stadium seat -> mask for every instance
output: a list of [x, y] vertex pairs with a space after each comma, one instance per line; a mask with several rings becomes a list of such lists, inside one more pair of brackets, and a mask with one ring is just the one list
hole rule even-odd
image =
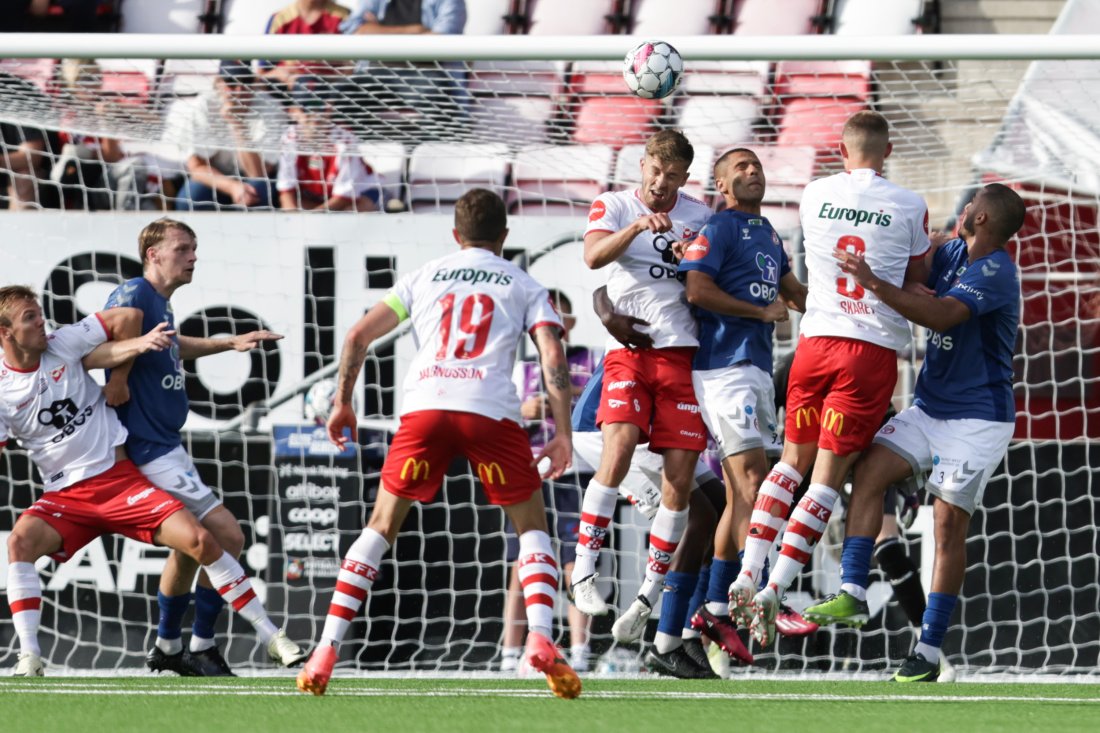
[[737, 35], [802, 35], [818, 33], [825, 21], [823, 0], [783, 0], [781, 4], [773, 0], [735, 0], [733, 27], [732, 32]]
[[671, 36], [683, 36], [702, 35], [728, 32], [730, 20], [728, 13], [729, 0], [677, 0], [673, 3], [666, 0], [635, 0], [632, 4], [632, 34], [648, 38], [663, 38]]
[[721, 150], [754, 138], [754, 131], [760, 117], [759, 101], [753, 96], [689, 96], [684, 98], [680, 104], [678, 125], [693, 143], [711, 145]]
[[769, 77], [770, 67], [769, 62], [716, 62], [698, 61], [691, 64], [690, 73], [684, 74], [680, 89], [688, 94], [721, 94], [744, 95], [763, 97], [766, 91]]
[[777, 99], [781, 100], [791, 97], [810, 97], [814, 96], [835, 97], [850, 97], [866, 101], [870, 95], [871, 62], [864, 60], [850, 60], [848, 61], [789, 61], [779, 62], [776, 66], [773, 92]]
[[920, 29], [915, 22], [922, 13], [925, 0], [894, 0], [885, 3], [880, 0], [836, 0], [833, 18], [833, 31], [836, 36], [877, 36], [910, 35], [915, 33]]
[[503, 35], [510, 33], [510, 24], [508, 18], [515, 14], [517, 0], [476, 0], [466, 3], [467, 19], [463, 34], [468, 35]]
[[202, 24], [199, 16], [203, 14], [206, 4], [206, 0], [162, 0], [156, 3], [142, 2], [126, 2], [122, 7], [120, 31], [126, 33], [200, 33]]
[[393, 200], [404, 202], [406, 200], [404, 183], [407, 160], [407, 151], [403, 143], [388, 141], [372, 141], [361, 143], [358, 147], [358, 152], [365, 162], [382, 180], [383, 199], [387, 202]]
[[564, 145], [560, 146], [535, 146], [522, 149], [515, 156], [512, 175], [514, 188], [509, 195], [509, 203], [513, 212], [523, 214], [551, 214], [576, 215], [587, 210], [593, 199], [607, 189], [614, 152], [609, 145]]
[[[713, 192], [713, 165], [716, 150], [711, 146], [703, 144], [693, 144], [694, 158], [689, 170], [688, 180], [683, 189], [685, 193], [701, 200], [706, 200]], [[644, 158], [645, 148], [644, 144], [633, 144], [625, 146], [619, 151], [612, 180], [612, 189], [619, 190], [634, 187], [641, 182], [640, 161]]]
[[787, 147], [808, 146], [818, 151], [818, 164], [825, 162], [839, 155], [838, 148], [844, 123], [854, 113], [866, 108], [865, 101], [854, 99], [836, 99], [809, 98], [791, 100], [786, 106], [781, 122], [777, 141], [779, 146]]
[[798, 146], [788, 147], [764, 145], [758, 146], [748, 145], [759, 158], [764, 169], [766, 181], [765, 202], [772, 203], [800, 202], [804, 187], [813, 179], [815, 171], [816, 152], [814, 148], [809, 146]]
[[504, 143], [473, 144], [455, 143], [422, 143], [413, 150], [409, 163], [408, 182], [408, 194], [409, 208], [415, 212], [433, 212], [446, 213], [453, 210], [453, 204], [472, 186], [484, 187], [503, 195], [508, 173], [509, 149]]
[[52, 91], [57, 63], [56, 59], [43, 58], [37, 59], [21, 59], [0, 59], [0, 73], [22, 78], [32, 83], [44, 92]]
[[503, 96], [530, 95], [554, 97], [563, 94], [565, 88], [566, 70], [566, 62], [554, 61], [473, 61], [467, 79], [467, 90], [476, 96]]
[[527, 143], [535, 143], [545, 141], [548, 137], [556, 110], [556, 104], [548, 97], [516, 97], [486, 97], [477, 99], [471, 111], [471, 117], [477, 122], [478, 136], [482, 139], [520, 141]]
[[592, 143], [610, 145], [617, 148], [625, 144], [644, 142], [656, 129], [658, 120], [664, 109], [664, 102], [631, 96], [613, 97], [592, 97], [582, 100], [576, 113], [574, 139], [578, 143], [587, 144]]
[[527, 34], [532, 35], [597, 35], [617, 32], [614, 24], [606, 18], [615, 13], [617, 3], [610, 0], [527, 0]]
[[161, 97], [180, 97], [193, 96], [212, 89], [218, 70], [219, 60], [166, 59], [156, 86], [156, 96]]
[[101, 58], [95, 60], [102, 72], [102, 92], [116, 97], [121, 101], [126, 103], [141, 104], [146, 102], [151, 91], [155, 89], [158, 76], [158, 61], [154, 59], [109, 59]]

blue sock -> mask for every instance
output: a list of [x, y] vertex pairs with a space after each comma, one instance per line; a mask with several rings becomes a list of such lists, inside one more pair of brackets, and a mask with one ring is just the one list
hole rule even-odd
[[957, 595], [933, 592], [928, 597], [926, 609], [923, 615], [920, 639], [919, 643], [938, 649], [942, 646], [943, 640], [958, 599]]
[[192, 594], [188, 593], [177, 596], [168, 596], [158, 591], [159, 619], [157, 633], [159, 638], [167, 640], [180, 639], [182, 631], [182, 620], [185, 613], [191, 604]]
[[195, 593], [195, 616], [192, 631], [192, 635], [204, 639], [213, 639], [215, 634], [214, 627], [225, 602], [221, 595], [214, 589], [197, 585]]
[[680, 638], [683, 626], [683, 621], [688, 609], [697, 582], [697, 573], [669, 572], [664, 579], [665, 589], [661, 596], [662, 600], [661, 611], [657, 630], [671, 636]]
[[849, 536], [843, 540], [841, 561], [842, 569], [842, 579], [844, 583], [852, 584], [864, 589], [868, 587], [870, 568], [875, 538], [867, 536]]
[[683, 619], [683, 629], [691, 629], [691, 619], [697, 609], [704, 603], [707, 590], [709, 586], [709, 581], [711, 570], [711, 565], [703, 565], [698, 572], [695, 587]]
[[735, 561], [726, 561], [714, 558], [711, 565], [710, 578], [706, 596], [706, 602], [728, 603], [729, 585], [735, 580], [741, 569], [741, 552]]

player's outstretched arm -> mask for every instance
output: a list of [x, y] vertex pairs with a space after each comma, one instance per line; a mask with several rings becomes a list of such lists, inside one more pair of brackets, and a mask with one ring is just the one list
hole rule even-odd
[[612, 337], [628, 348], [650, 348], [653, 344], [652, 336], [635, 328], [639, 326], [649, 326], [648, 322], [642, 319], [617, 313], [614, 310], [613, 303], [608, 295], [606, 286], [602, 286], [593, 293], [593, 307], [601, 322]]
[[161, 351], [168, 348], [172, 345], [172, 337], [176, 331], [169, 329], [167, 322], [161, 322], [148, 332], [141, 336], [120, 341], [111, 341], [100, 345], [84, 357], [83, 362], [86, 369], [100, 368], [113, 369], [126, 362], [130, 361], [139, 355], [153, 351]]
[[195, 359], [232, 350], [239, 352], [246, 352], [258, 347], [263, 342], [282, 340], [283, 335], [265, 330], [258, 330], [234, 336], [221, 338], [209, 338], [193, 337], [180, 335], [178, 339], [181, 359]]
[[557, 327], [552, 326], [540, 326], [535, 330], [533, 337], [538, 350], [551, 413], [555, 423], [555, 434], [535, 459], [536, 466], [544, 457], [550, 458], [550, 467], [544, 478], [555, 479], [572, 465], [572, 443], [570, 413], [572, 395], [570, 370]]
[[692, 305], [716, 313], [731, 316], [761, 320], [766, 323], [788, 320], [789, 315], [786, 305], [778, 299], [767, 306], [759, 306], [734, 297], [720, 288], [709, 274], [696, 270], [690, 270], [686, 272], [685, 287], [686, 300]]
[[402, 319], [387, 299], [373, 306], [351, 329], [346, 336], [340, 358], [336, 393], [332, 412], [326, 424], [329, 440], [343, 449], [348, 440], [344, 433], [344, 428], [348, 428], [352, 438], [356, 435], [357, 421], [352, 404], [352, 396], [362, 365], [372, 342], [396, 328]]
[[965, 304], [953, 297], [938, 297], [900, 288], [875, 276], [862, 256], [836, 248], [833, 255], [838, 262], [842, 271], [854, 277], [859, 284], [876, 294], [881, 300], [908, 320], [937, 332], [942, 333], [971, 318], [971, 311]]
[[[143, 311], [139, 308], [128, 306], [111, 308], [98, 314], [113, 341], [121, 341], [140, 336], [143, 317]], [[105, 397], [108, 405], [113, 407], [126, 403], [129, 399], [128, 377], [134, 362], [130, 360], [112, 368], [111, 374], [104, 388]], [[86, 369], [98, 368], [88, 364], [87, 356], [83, 362]]]

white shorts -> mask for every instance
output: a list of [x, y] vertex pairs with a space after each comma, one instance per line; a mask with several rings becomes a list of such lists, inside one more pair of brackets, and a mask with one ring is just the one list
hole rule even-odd
[[944, 420], [932, 418], [916, 406], [911, 406], [895, 416], [875, 434], [873, 442], [885, 446], [909, 462], [915, 473], [930, 472], [924, 487], [933, 495], [972, 514], [980, 502], [989, 479], [998, 468], [1014, 433], [1015, 424], [975, 419], [958, 419]]
[[[635, 450], [628, 472], [620, 487], [629, 490], [634, 496], [645, 496], [651, 487], [655, 487], [658, 495], [660, 491], [663, 460], [661, 455], [651, 451], [644, 445], [639, 445]], [[602, 432], [573, 432], [573, 446], [575, 455], [589, 465], [595, 468], [599, 466], [603, 446]], [[718, 479], [701, 459], [696, 465], [693, 489], [697, 489], [706, 482]]]
[[181, 445], [164, 455], [138, 467], [141, 472], [159, 488], [181, 501], [190, 512], [201, 521], [210, 511], [221, 504], [220, 500], [201, 479], [190, 457]]
[[719, 447], [721, 459], [761, 447], [769, 454], [778, 454], [782, 452], [783, 443], [776, 414], [773, 378], [763, 370], [751, 364], [742, 364], [736, 366], [710, 370], [693, 371], [693, 382], [704, 421]]

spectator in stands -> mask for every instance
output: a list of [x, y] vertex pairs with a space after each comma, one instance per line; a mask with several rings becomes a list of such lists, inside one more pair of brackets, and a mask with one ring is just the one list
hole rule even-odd
[[[345, 7], [332, 0], [297, 0], [271, 16], [265, 34], [310, 35], [340, 33], [340, 23], [347, 19], [350, 11]], [[266, 79], [279, 82], [287, 88], [293, 88], [297, 77], [305, 75], [330, 75], [336, 72], [332, 62], [301, 60], [285, 60], [277, 62], [260, 61], [258, 65], [259, 74]]]
[[187, 181], [178, 193], [176, 210], [215, 210], [219, 208], [259, 208], [273, 206], [273, 177], [276, 171], [277, 157], [267, 158], [263, 152], [277, 149], [279, 136], [287, 124], [287, 117], [281, 105], [269, 94], [256, 88], [256, 76], [246, 62], [238, 60], [221, 61], [214, 89], [176, 108], [166, 124], [165, 139], [178, 145], [186, 154]]
[[[548, 510], [548, 525], [557, 542], [561, 566], [566, 578], [572, 569], [580, 519], [580, 488], [590, 477], [578, 478], [573, 470], [554, 481], [543, 483], [544, 502]], [[518, 388], [521, 399], [521, 415], [530, 438], [532, 454], [537, 457], [556, 432], [550, 412], [548, 397], [542, 381], [541, 368], [536, 360], [517, 363]], [[501, 672], [517, 671], [527, 630], [523, 597], [518, 565], [514, 564], [519, 555], [519, 544], [508, 534], [507, 560], [512, 564], [504, 611]], [[569, 333], [576, 324], [572, 303], [562, 292], [550, 288], [549, 295], [563, 321], [562, 340], [570, 372], [573, 404], [583, 391], [599, 360], [600, 353], [586, 347], [568, 345]], [[582, 613], [570, 604], [568, 611], [570, 638], [570, 665], [577, 671], [588, 671], [589, 653], [587, 620]]]
[[[420, 63], [408, 62], [383, 64], [360, 61], [355, 68], [357, 85], [363, 90], [371, 90], [363, 104], [368, 119], [360, 123], [369, 128], [371, 114], [397, 106], [416, 112], [416, 119], [409, 119], [408, 134], [419, 139], [438, 139], [440, 132], [464, 123], [469, 97], [464, 84], [465, 74], [460, 63]], [[354, 13], [339, 26], [344, 34], [462, 34], [467, 20], [465, 0], [360, 0]]]
[[374, 211], [379, 209], [381, 198], [380, 180], [358, 154], [358, 143], [351, 133], [333, 121], [333, 103], [347, 96], [347, 90], [317, 77], [300, 77], [290, 95], [292, 122], [283, 137], [276, 185], [282, 209], [338, 211]]
[[67, 205], [96, 210], [114, 209], [119, 210], [160, 209], [159, 178], [146, 167], [144, 156], [127, 154], [120, 140], [114, 137], [65, 129], [77, 126], [100, 129], [110, 124], [112, 101], [104, 96], [102, 88], [102, 70], [93, 59], [64, 59], [61, 65], [62, 84], [72, 103], [62, 121], [61, 141], [63, 145], [51, 177], [66, 190]]
[[[58, 205], [56, 189], [49, 184], [52, 154], [58, 147], [56, 135], [43, 130], [14, 123], [4, 122], [0, 124], [0, 205], [6, 203], [9, 211], [42, 208], [54, 208]], [[0, 74], [0, 100], [18, 100], [24, 105], [34, 103], [49, 104], [49, 100], [29, 81], [7, 74]]]

